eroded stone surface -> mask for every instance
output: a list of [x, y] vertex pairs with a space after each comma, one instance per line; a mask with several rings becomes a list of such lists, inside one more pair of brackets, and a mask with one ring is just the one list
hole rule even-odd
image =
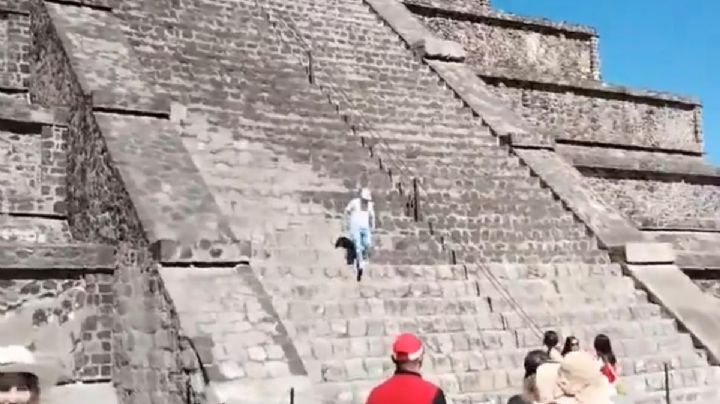
[[546, 77], [560, 77], [580, 79], [593, 79], [599, 76], [599, 67], [595, 65], [596, 42], [594, 37], [588, 35], [574, 36], [564, 32], [544, 32], [523, 27], [516, 28], [499, 20], [490, 19], [468, 20], [453, 19], [445, 16], [423, 16], [423, 22], [434, 33], [442, 38], [460, 43], [468, 53], [466, 63], [481, 70], [488, 67], [490, 70], [501, 69], [512, 71], [521, 77], [526, 71]]
[[65, 220], [37, 218], [38, 217], [23, 217], [4, 215], [0, 215], [0, 242], [39, 243], [52, 243], [59, 244], [70, 243], [72, 238], [68, 224]]
[[[4, 17], [0, 21], [0, 88], [17, 89], [23, 89], [28, 87], [30, 72], [30, 61], [28, 52], [30, 19], [27, 14], [15, 12], [4, 12]], [[23, 8], [22, 2], [10, 0], [11, 1], [0, 3], [0, 12], [7, 10], [12, 10], [17, 11]]]
[[698, 117], [694, 106], [683, 106], [655, 105], [628, 99], [601, 98], [571, 91], [567, 92], [550, 89], [536, 89], [512, 86], [488, 86], [489, 90], [536, 129], [559, 138], [580, 141], [700, 152], [702, 148], [702, 139], [698, 127]]
[[585, 179], [599, 196], [608, 203], [623, 213], [639, 227], [644, 228], [709, 229], [720, 229], [720, 187], [713, 185], [707, 185], [677, 181], [659, 181], [651, 178], [641, 179], [608, 179], [590, 176]]
[[62, 381], [90, 381], [100, 379], [108, 379], [111, 375], [112, 308], [114, 301], [112, 289], [112, 276], [91, 274], [76, 278], [55, 278], [16, 280], [6, 279], [9, 270], [3, 266], [0, 272], [2, 287], [0, 298], [0, 340], [1, 344], [20, 344], [32, 346], [36, 350], [58, 361], [62, 368]]
[[[120, 172], [150, 240], [173, 240], [183, 244], [203, 241], [231, 244], [237, 241], [222, 217], [213, 198], [183, 145], [177, 129], [171, 123], [152, 118], [134, 117], [122, 117], [109, 114], [95, 113], [98, 125], [107, 141], [114, 165]], [[223, 255], [222, 249], [216, 254]]]
[[46, 126], [32, 125], [28, 127], [15, 128], [10, 124], [0, 125], [0, 127], [5, 126], [9, 128], [0, 132], [0, 211], [10, 213], [62, 215], [66, 212], [65, 198], [66, 190], [64, 172], [66, 164], [65, 144], [68, 130], [60, 126]]

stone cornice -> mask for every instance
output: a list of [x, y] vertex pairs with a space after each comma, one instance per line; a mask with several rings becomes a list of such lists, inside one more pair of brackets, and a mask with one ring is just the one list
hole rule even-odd
[[614, 85], [592, 80], [564, 80], [560, 78], [549, 78], [533, 72], [525, 72], [519, 73], [504, 69], [491, 69], [475, 67], [475, 72], [486, 82], [494, 84], [500, 83], [511, 86], [518, 87], [544, 88], [556, 92], [574, 92], [607, 98], [629, 99], [652, 104], [669, 104], [689, 108], [694, 108], [702, 104], [697, 97], [674, 94], [666, 92], [632, 88], [623, 86]]
[[457, 20], [474, 21], [517, 29], [531, 30], [543, 33], [590, 39], [598, 36], [597, 32], [593, 27], [563, 22], [557, 22], [545, 19], [524, 17], [509, 13], [492, 10], [471, 10], [460, 8], [446, 1], [440, 0], [429, 0], [425, 1], [411, 0], [403, 0], [403, 2], [413, 13], [425, 16], [443, 16]]
[[609, 171], [642, 173], [684, 177], [686, 179], [696, 179], [701, 181], [714, 180], [720, 180], [720, 168], [707, 163], [701, 156], [647, 151], [626, 150], [612, 147], [590, 147], [557, 143], [556, 150], [575, 167], [589, 169], [597, 169]]

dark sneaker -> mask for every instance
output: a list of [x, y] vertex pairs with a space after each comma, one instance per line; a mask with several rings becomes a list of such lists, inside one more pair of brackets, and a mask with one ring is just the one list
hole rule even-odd
[[358, 269], [357, 272], [357, 278], [356, 276], [357, 282], [360, 282], [363, 274], [363, 269]]

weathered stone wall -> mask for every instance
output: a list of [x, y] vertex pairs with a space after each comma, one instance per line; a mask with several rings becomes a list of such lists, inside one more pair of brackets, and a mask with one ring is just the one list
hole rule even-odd
[[0, 210], [12, 213], [55, 215], [61, 216], [65, 214], [65, 175], [66, 159], [65, 147], [67, 128], [60, 126], [45, 126], [30, 124], [16, 124], [9, 122], [0, 122], [4, 129], [0, 131]]
[[29, 31], [30, 22], [29, 17], [26, 13], [20, 11], [24, 5], [20, 2], [13, 2], [5, 1], [0, 3], [0, 88], [9, 88], [18, 89], [27, 87], [30, 72], [29, 63], [30, 38]]
[[597, 60], [597, 37], [590, 33], [567, 30], [547, 23], [541, 25], [530, 20], [493, 13], [462, 14], [424, 11], [411, 7], [418, 15], [429, 29], [442, 38], [459, 42], [467, 51], [467, 62], [479, 71], [496, 72], [508, 72], [521, 78], [529, 74], [536, 76], [577, 80], [599, 79], [599, 68]]
[[32, 6], [33, 62], [32, 100], [44, 105], [64, 105], [70, 108], [68, 152], [68, 216], [73, 236], [78, 240], [117, 244], [118, 265], [113, 285], [115, 317], [112, 336], [112, 376], [118, 386], [121, 403], [186, 403], [188, 376], [183, 370], [183, 356], [177, 316], [165, 291], [158, 273], [158, 264], [150, 253], [145, 235], [135, 210], [115, 168], [93, 114], [90, 102], [83, 93], [45, 7], [39, 0]]
[[621, 211], [639, 227], [652, 228], [715, 229], [720, 227], [720, 186], [716, 185], [683, 182], [678, 180], [662, 181], [649, 177], [618, 179], [609, 179], [600, 177], [588, 176], [587, 180], [594, 190], [603, 197], [605, 201]]
[[694, 105], [666, 103], [607, 93], [586, 91], [582, 89], [533, 83], [507, 83], [499, 80], [488, 87], [500, 98], [513, 107], [515, 111], [539, 130], [544, 131], [560, 139], [584, 142], [591, 142], [652, 148], [672, 149], [696, 152], [702, 152], [702, 140], [700, 130], [699, 107]]
[[13, 271], [4, 270], [0, 282], [0, 315], [12, 312], [12, 316], [3, 318], [0, 325], [5, 331], [12, 330], [11, 336], [3, 332], [0, 338], [5, 343], [22, 343], [33, 347], [40, 352], [52, 352], [58, 359], [63, 369], [62, 379], [68, 381], [90, 381], [110, 378], [112, 367], [112, 339], [114, 294], [112, 288], [112, 276], [103, 274], [90, 274], [73, 277], [63, 277], [59, 272], [53, 277], [38, 279], [28, 279]]

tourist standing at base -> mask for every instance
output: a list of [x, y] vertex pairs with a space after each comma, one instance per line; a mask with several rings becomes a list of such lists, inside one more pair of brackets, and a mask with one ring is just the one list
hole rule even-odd
[[552, 361], [559, 362], [562, 360], [562, 355], [557, 347], [559, 343], [559, 339], [558, 335], [555, 331], [549, 330], [544, 333], [543, 340], [543, 345], [546, 347], [547, 353]]
[[564, 346], [562, 351], [561, 354], [564, 358], [568, 353], [578, 351], [580, 350], [580, 344], [578, 339], [574, 336], [570, 336], [566, 338]]
[[[536, 381], [538, 390], [552, 392], [551, 397], [542, 397], [541, 403], [566, 404], [612, 404], [608, 381], [600, 372], [600, 367], [597, 361], [589, 353], [581, 351], [573, 351], [567, 353], [560, 364], [550, 363], [542, 365], [538, 368]], [[545, 373], [548, 377], [540, 378], [541, 373]], [[549, 372], [542, 372], [547, 366]]]
[[356, 253], [355, 265], [357, 272], [357, 281], [360, 281], [366, 265], [372, 243], [372, 231], [375, 227], [375, 217], [374, 206], [369, 188], [361, 188], [358, 198], [353, 198], [348, 204], [345, 209], [345, 213], [350, 236], [354, 244]]
[[367, 400], [367, 404], [446, 404], [444, 392], [440, 388], [429, 382], [422, 379], [420, 372], [424, 353], [422, 344], [418, 337], [410, 333], [406, 333], [398, 336], [393, 345], [392, 359], [396, 369], [393, 376], [372, 390]]
[[594, 341], [594, 346], [596, 357], [601, 364], [601, 372], [608, 380], [612, 387], [612, 393], [617, 393], [617, 388], [616, 384], [618, 371], [617, 360], [612, 348], [611, 340], [606, 334], [598, 334]]
[[531, 404], [539, 400], [539, 392], [537, 391], [535, 378], [538, 368], [544, 364], [550, 362], [551, 360], [548, 354], [543, 350], [532, 350], [524, 357], [524, 367], [525, 373], [523, 379], [523, 389], [522, 393], [511, 397], [508, 402], [508, 404]]
[[11, 346], [0, 347], [0, 403], [25, 404], [40, 404], [41, 392], [55, 386], [59, 377], [59, 369], [53, 366], [38, 363], [33, 353], [24, 346], [13, 345]]

